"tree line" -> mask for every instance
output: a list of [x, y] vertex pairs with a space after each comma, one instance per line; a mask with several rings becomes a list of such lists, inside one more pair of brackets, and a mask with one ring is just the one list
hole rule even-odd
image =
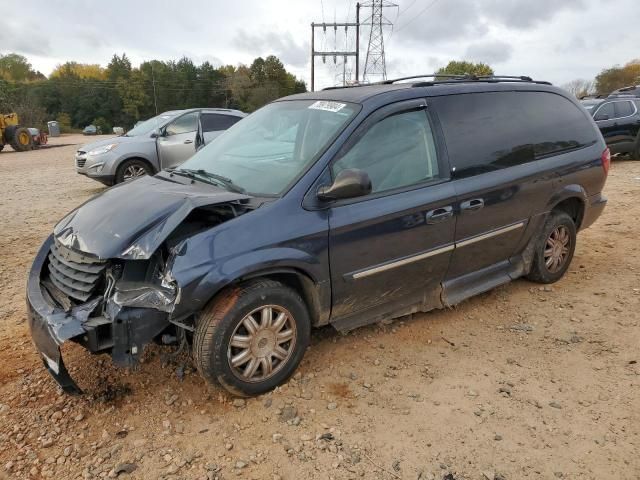
[[588, 95], [607, 95], [616, 90], [623, 87], [640, 84], [640, 59], [634, 59], [622, 66], [617, 65], [610, 68], [603, 69], [594, 79], [576, 79], [562, 86], [562, 87], [579, 98]]
[[197, 65], [186, 56], [176, 61], [151, 60], [134, 67], [126, 54], [114, 54], [106, 69], [96, 64], [84, 64], [71, 61], [58, 66], [48, 77], [33, 69], [26, 57], [16, 54], [0, 55], [0, 112], [17, 111], [23, 125], [42, 127], [50, 120], [58, 120], [64, 130], [78, 129], [93, 123], [107, 133], [114, 125], [129, 129], [139, 120], [146, 119], [164, 111], [196, 107], [217, 107], [237, 109], [250, 112], [279, 97], [306, 91], [305, 83], [286, 70], [281, 61], [276, 56], [258, 57], [249, 65], [230, 65], [215, 67], [207, 61]]

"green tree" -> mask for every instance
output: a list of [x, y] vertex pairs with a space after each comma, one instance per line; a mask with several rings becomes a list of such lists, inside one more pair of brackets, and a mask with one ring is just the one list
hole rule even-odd
[[37, 80], [41, 80], [45, 78], [41, 73], [33, 70], [32, 65], [28, 62], [27, 58], [21, 55], [13, 53], [10, 53], [5, 55], [0, 54], [0, 78], [9, 81], [20, 82]]
[[116, 80], [125, 79], [129, 77], [131, 73], [132, 67], [131, 63], [127, 56], [124, 53], [120, 56], [114, 54], [111, 60], [106, 69], [107, 78], [112, 81]]
[[608, 94], [615, 90], [625, 86], [635, 85], [640, 84], [640, 59], [635, 59], [622, 66], [615, 66], [601, 71], [596, 77], [595, 82], [596, 86], [595, 90], [600, 94]]
[[61, 131], [61, 132], [66, 133], [71, 132], [71, 118], [69, 114], [63, 112], [58, 115], [57, 118]]
[[494, 73], [493, 69], [488, 65], [483, 63], [475, 63], [467, 61], [451, 61], [444, 67], [442, 67], [435, 72], [439, 74], [464, 75], [466, 74], [480, 76], [489, 75], [493, 75]]
[[91, 123], [100, 122], [104, 127], [119, 126], [130, 128], [138, 120], [149, 118], [157, 112], [200, 106], [235, 108], [250, 112], [279, 97], [306, 91], [306, 85], [286, 70], [282, 62], [276, 57], [256, 58], [249, 67], [245, 65], [213, 67], [208, 61], [198, 65], [186, 57], [173, 61], [150, 60], [135, 68], [125, 53], [113, 55], [106, 69], [96, 64], [86, 64], [70, 61], [58, 65], [48, 79], [33, 71], [26, 58], [13, 54], [0, 57], [0, 109], [16, 111], [35, 122], [53, 119], [64, 119], [64, 129], [82, 128]]
[[102, 80], [106, 80], [106, 70], [97, 64], [84, 64], [71, 61], [57, 66], [50, 75], [49, 78], [61, 77], [71, 73], [82, 79]]

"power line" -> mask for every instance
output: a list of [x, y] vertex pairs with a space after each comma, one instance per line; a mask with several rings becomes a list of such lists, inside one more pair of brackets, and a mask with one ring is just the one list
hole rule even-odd
[[418, 18], [428, 10], [434, 6], [440, 0], [434, 0], [429, 4], [422, 10], [416, 15], [412, 17], [409, 21], [397, 29], [396, 28], [396, 32], [398, 32], [402, 30]]

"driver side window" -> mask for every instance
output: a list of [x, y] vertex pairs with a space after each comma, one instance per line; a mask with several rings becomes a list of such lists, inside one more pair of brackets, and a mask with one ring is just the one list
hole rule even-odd
[[611, 102], [604, 104], [600, 106], [595, 114], [594, 119], [597, 121], [612, 119], [615, 117], [614, 106], [615, 105]]
[[172, 122], [166, 127], [165, 131], [167, 136], [175, 135], [184, 133], [195, 132], [197, 129], [197, 124], [198, 120], [199, 112], [190, 112], [180, 117]]
[[385, 118], [371, 127], [347, 153], [333, 164], [332, 169], [333, 179], [343, 169], [357, 169], [365, 171], [370, 177], [372, 184], [372, 194], [418, 184], [439, 177], [439, 171], [434, 137], [425, 110], [415, 110], [395, 114]]

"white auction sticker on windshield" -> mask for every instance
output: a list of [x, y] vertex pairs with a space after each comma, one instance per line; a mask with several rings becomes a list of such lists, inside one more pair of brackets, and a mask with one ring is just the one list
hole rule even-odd
[[308, 107], [310, 109], [322, 110], [327, 111], [334, 112], [334, 113], [339, 111], [346, 106], [346, 104], [337, 102], [329, 101], [317, 101]]

